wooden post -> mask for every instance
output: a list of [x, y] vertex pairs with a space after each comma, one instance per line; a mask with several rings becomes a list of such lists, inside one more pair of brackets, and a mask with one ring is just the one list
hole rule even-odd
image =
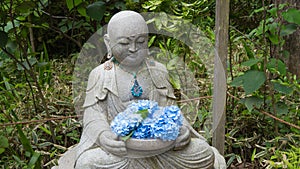
[[214, 70], [213, 105], [213, 132], [212, 145], [224, 156], [225, 136], [225, 122], [226, 116], [225, 112], [226, 108], [226, 73], [227, 65], [226, 63], [228, 51], [228, 38], [229, 16], [229, 0], [216, 0], [216, 19], [215, 23], [216, 27], [215, 38], [215, 51]]

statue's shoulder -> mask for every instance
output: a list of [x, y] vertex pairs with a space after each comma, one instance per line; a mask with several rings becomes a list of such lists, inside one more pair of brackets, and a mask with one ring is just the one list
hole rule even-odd
[[85, 102], [84, 103], [83, 107], [88, 107], [95, 104], [96, 103], [100, 100], [104, 100], [106, 97], [108, 91], [106, 90], [104, 90], [105, 76], [108, 70], [106, 69], [105, 68], [105, 63], [98, 66], [91, 71], [89, 75], [88, 85], [87, 85]]
[[88, 91], [94, 88], [98, 83], [99, 86], [99, 82], [104, 81], [100, 79], [103, 78], [104, 78], [105, 71], [104, 68], [104, 64], [106, 63], [102, 64], [101, 64], [95, 68], [90, 72], [88, 80], [87, 91]]

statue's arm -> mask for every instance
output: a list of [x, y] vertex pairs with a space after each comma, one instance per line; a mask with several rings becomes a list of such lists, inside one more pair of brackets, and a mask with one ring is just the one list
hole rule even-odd
[[100, 105], [102, 104], [100, 103], [95, 104], [95, 105], [87, 107], [85, 110], [83, 118], [83, 131], [87, 137], [89, 137], [93, 143], [94, 144], [100, 145], [100, 141], [99, 139], [101, 134], [105, 131], [111, 131], [111, 130], [108, 123], [106, 115], [106, 111], [104, 107]]
[[110, 129], [107, 119], [107, 113], [106, 100], [105, 100], [107, 93], [107, 91], [100, 89], [103, 89], [103, 81], [104, 73], [105, 73], [102, 65], [101, 65], [93, 69], [89, 75], [88, 83], [87, 85], [85, 101], [83, 106], [85, 109], [83, 116], [83, 130], [82, 139], [89, 139], [89, 143], [95, 144], [99, 145], [99, 136], [105, 131]]
[[117, 135], [111, 131], [111, 129], [108, 122], [106, 114], [107, 110], [105, 110], [105, 101], [101, 102], [97, 103], [99, 104], [93, 106], [86, 109], [84, 117], [84, 130], [90, 137], [93, 141], [94, 145], [95, 145], [102, 148], [106, 151], [116, 155], [123, 156], [127, 154], [127, 151], [125, 147], [125, 143], [124, 142], [119, 140]]

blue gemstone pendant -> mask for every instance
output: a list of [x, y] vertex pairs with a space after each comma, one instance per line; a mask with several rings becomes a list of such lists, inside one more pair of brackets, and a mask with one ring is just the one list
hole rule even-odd
[[136, 97], [140, 97], [142, 95], [143, 91], [142, 87], [140, 86], [136, 78], [135, 77], [134, 84], [131, 89], [132, 96]]

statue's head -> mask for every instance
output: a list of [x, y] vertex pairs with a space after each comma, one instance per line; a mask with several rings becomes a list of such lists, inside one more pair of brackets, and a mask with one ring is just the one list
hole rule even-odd
[[123, 11], [114, 15], [111, 19], [108, 24], [108, 32], [105, 36], [105, 42], [108, 49], [108, 54], [112, 54], [115, 59], [121, 64], [125, 66], [136, 66], [140, 65], [148, 54], [148, 28], [146, 23], [143, 17], [139, 14], [133, 11]]

